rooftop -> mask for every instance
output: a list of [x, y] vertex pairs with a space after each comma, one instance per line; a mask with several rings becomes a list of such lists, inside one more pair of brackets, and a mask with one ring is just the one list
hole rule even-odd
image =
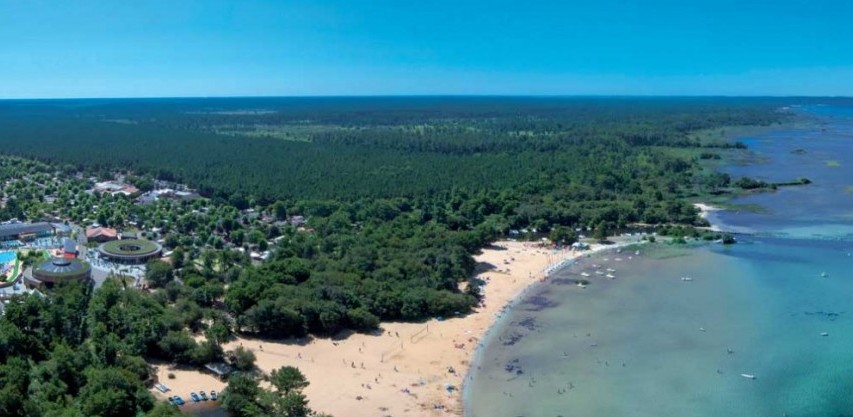
[[53, 258], [39, 264], [37, 268], [37, 274], [60, 277], [69, 275], [73, 275], [84, 272], [90, 268], [88, 264], [78, 259]]
[[86, 237], [89, 238], [100, 236], [116, 237], [117, 233], [116, 229], [101, 227], [91, 227], [86, 229]]
[[53, 227], [47, 222], [40, 222], [36, 223], [12, 223], [0, 225], [0, 236], [7, 236], [28, 233], [34, 233], [46, 231], [53, 231]]

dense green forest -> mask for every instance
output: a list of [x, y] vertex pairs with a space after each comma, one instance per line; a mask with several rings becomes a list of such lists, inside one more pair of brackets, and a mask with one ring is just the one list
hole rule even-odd
[[[236, 320], [235, 331], [270, 336], [334, 333], [342, 328], [371, 329], [381, 320], [410, 320], [466, 313], [477, 303], [478, 285], [473, 280], [463, 294], [457, 284], [468, 279], [475, 267], [471, 255], [487, 243], [516, 229], [531, 229], [565, 243], [572, 243], [582, 229], [602, 236], [632, 223], [692, 224], [698, 221], [695, 210], [684, 198], [710, 185], [699, 163], [737, 145], [723, 139], [699, 139], [691, 133], [720, 126], [775, 123], [786, 117], [777, 111], [778, 101], [765, 99], [390, 98], [301, 99], [109, 100], [5, 102], [0, 105], [0, 143], [6, 152], [31, 157], [62, 168], [68, 176], [80, 171], [107, 177], [115, 171], [129, 171], [137, 177], [182, 180], [212, 198], [203, 217], [176, 206], [143, 209], [127, 202], [109, 200], [95, 218], [120, 227], [131, 219], [140, 226], [163, 228], [167, 233], [167, 246], [198, 255], [201, 249], [255, 248], [279, 237], [272, 259], [264, 264], [182, 281], [195, 289], [229, 284], [228, 290], [213, 289]], [[284, 221], [290, 214], [308, 217], [311, 233], [265, 224], [247, 225], [237, 210], [251, 207]], [[69, 192], [58, 197], [77, 208], [70, 216], [82, 221], [81, 207], [97, 204], [88, 197]], [[714, 190], [730, 185], [711, 178]]]
[[[469, 313], [479, 302], [479, 282], [470, 278], [475, 266], [472, 255], [489, 242], [526, 228], [522, 238], [547, 238], [568, 245], [584, 234], [603, 238], [632, 223], [701, 225], [688, 198], [703, 192], [722, 193], [752, 183], [709, 172], [702, 164], [743, 145], [695, 134], [701, 130], [734, 125], [766, 125], [786, 120], [777, 99], [434, 98], [69, 100], [0, 102], [0, 150], [10, 156], [0, 159], [4, 201], [0, 216], [33, 221], [56, 216], [82, 225], [93, 222], [120, 228], [132, 227], [164, 238], [166, 248], [174, 250], [171, 264], [155, 260], [147, 266], [151, 294], [125, 288], [115, 279], [96, 291], [71, 286], [10, 301], [0, 324], [0, 413], [12, 416], [169, 414], [142, 388], [151, 375], [144, 362], [157, 359], [193, 367], [211, 360], [239, 361], [219, 346], [234, 334], [276, 337], [332, 334], [344, 328], [370, 332], [383, 320], [415, 320]], [[130, 197], [86, 192], [89, 174], [107, 179], [118, 172], [130, 174], [130, 180], [147, 189], [153, 179], [176, 180], [197, 188], [207, 199], [139, 205]], [[244, 380], [231, 403], [238, 415], [242, 406], [274, 411], [284, 405], [281, 398]], [[273, 253], [267, 262], [251, 264], [245, 253], [269, 249]], [[308, 219], [304, 228], [286, 222], [294, 214]]]
[[252, 201], [268, 203], [276, 199], [356, 199], [362, 197], [417, 197], [459, 189], [473, 191], [497, 191], [528, 186], [545, 189], [567, 184], [595, 185], [607, 177], [617, 182], [649, 163], [659, 167], [667, 163], [645, 146], [697, 146], [686, 134], [699, 129], [729, 125], [770, 123], [778, 119], [773, 102], [753, 100], [691, 99], [615, 99], [356, 98], [350, 99], [280, 99], [87, 101], [0, 103], [0, 142], [4, 151], [92, 171], [127, 169], [165, 179], [176, 178], [201, 190], [205, 195], [222, 197], [242, 206]]

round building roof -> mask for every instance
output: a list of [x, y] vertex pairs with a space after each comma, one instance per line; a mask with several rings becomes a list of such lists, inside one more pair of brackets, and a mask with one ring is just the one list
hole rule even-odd
[[162, 249], [161, 245], [151, 241], [139, 239], [126, 239], [107, 242], [99, 246], [98, 250], [102, 254], [110, 257], [119, 258], [128, 258], [128, 259], [149, 257], [159, 253]]
[[39, 264], [33, 271], [33, 276], [37, 278], [53, 278], [76, 277], [83, 275], [88, 274], [90, 270], [90, 266], [86, 263], [78, 259], [53, 258]]

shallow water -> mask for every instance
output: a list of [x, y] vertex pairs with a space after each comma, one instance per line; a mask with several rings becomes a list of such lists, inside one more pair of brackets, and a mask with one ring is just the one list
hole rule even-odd
[[[763, 164], [732, 167], [730, 173], [780, 181], [807, 175], [816, 184], [748, 197], [737, 203], [765, 205], [766, 213], [717, 213], [717, 217], [733, 227], [757, 231], [759, 236], [742, 236], [737, 246], [704, 245], [688, 249], [659, 244], [641, 246], [641, 254], [628, 259], [627, 253], [603, 255], [569, 267], [530, 292], [491, 331], [471, 370], [464, 394], [468, 417], [531, 416], [835, 416], [853, 414], [853, 275], [853, 220], [843, 212], [853, 209], [853, 196], [838, 192], [840, 186], [853, 179], [853, 139], [821, 139], [813, 131], [770, 133], [771, 140], [755, 139], [750, 147], [768, 158]], [[843, 131], [853, 126], [852, 120], [839, 116], [827, 122], [827, 131]], [[791, 146], [806, 148], [814, 163], [792, 162]], [[595, 263], [617, 270], [613, 281], [593, 273]], [[585, 290], [572, 285], [582, 271], [592, 273], [591, 283]], [[816, 163], [830, 153], [840, 166]], [[745, 379], [741, 374], [753, 374], [757, 379]]]

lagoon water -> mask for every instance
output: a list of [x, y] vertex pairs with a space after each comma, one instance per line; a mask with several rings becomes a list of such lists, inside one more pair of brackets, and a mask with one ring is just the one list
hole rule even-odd
[[[689, 248], [655, 244], [589, 258], [562, 271], [518, 300], [512, 310], [492, 330], [475, 360], [464, 394], [468, 417], [528, 416], [616, 416], [853, 416], [853, 273], [853, 112], [848, 109], [810, 108], [802, 110], [824, 117], [823, 123], [744, 139], [761, 158], [760, 164], [747, 164], [726, 168], [734, 176], [747, 175], [775, 181], [808, 176], [815, 184], [740, 199], [737, 204], [758, 204], [766, 209], [761, 212], [718, 212], [714, 219], [731, 228], [756, 232], [756, 236], [742, 236], [737, 246], [705, 245]], [[616, 270], [613, 281], [593, 273], [595, 264]], [[583, 271], [593, 274], [586, 290], [573, 285]], [[807, 152], [790, 152], [799, 147]]]

